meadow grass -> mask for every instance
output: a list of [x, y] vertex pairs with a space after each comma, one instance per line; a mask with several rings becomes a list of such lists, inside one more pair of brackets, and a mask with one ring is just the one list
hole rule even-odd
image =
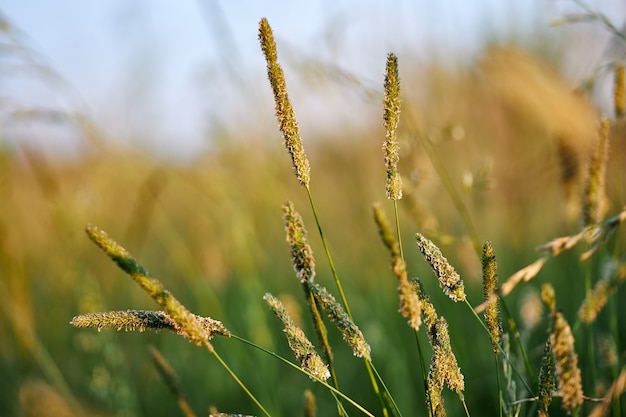
[[[0, 166], [7, 180], [1, 190], [7, 203], [2, 229], [0, 297], [4, 298], [2, 334], [3, 370], [15, 386], [4, 391], [1, 408], [39, 416], [31, 398], [47, 402], [56, 415], [112, 414], [255, 415], [509, 415], [621, 415], [624, 409], [623, 308], [618, 303], [626, 273], [623, 261], [623, 166], [610, 163], [624, 154], [607, 150], [622, 131], [623, 69], [616, 68], [615, 117], [598, 118], [596, 139], [585, 147], [565, 131], [536, 163], [556, 166], [545, 176], [521, 175], [528, 188], [513, 187], [515, 180], [477, 169], [472, 175], [459, 175], [458, 166], [481, 166], [468, 150], [450, 140], [458, 131], [426, 128], [415, 103], [403, 98], [398, 57], [389, 53], [383, 83], [381, 129], [362, 143], [351, 140], [346, 149], [324, 143], [308, 146], [306, 154], [269, 23], [263, 18], [259, 32], [281, 134], [292, 161], [293, 177], [284, 164], [284, 152], [267, 156], [242, 148], [226, 148], [192, 168], [156, 168], [148, 158], [113, 153], [73, 166], [55, 166], [27, 149], [25, 163], [6, 157]], [[170, 330], [181, 338], [160, 334], [125, 334], [59, 329], [74, 314], [73, 326], [125, 330]], [[76, 224], [89, 224], [86, 235], [135, 282], [121, 279], [77, 231]], [[486, 69], [501, 77], [497, 56], [502, 53], [540, 73], [520, 52], [495, 51]], [[503, 149], [494, 153], [511, 164], [538, 156], [534, 149], [509, 157]], [[513, 105], [511, 135], [522, 124], [516, 111], [529, 103]], [[43, 205], [45, 214], [32, 220], [23, 208]], [[157, 280], [144, 268], [143, 263], [165, 278]], [[148, 293], [156, 305], [135, 289], [135, 283]], [[484, 103], [491, 116], [502, 110]], [[489, 191], [488, 179], [502, 180]], [[131, 201], [120, 214], [119, 203]], [[385, 210], [394, 212], [390, 223]]]

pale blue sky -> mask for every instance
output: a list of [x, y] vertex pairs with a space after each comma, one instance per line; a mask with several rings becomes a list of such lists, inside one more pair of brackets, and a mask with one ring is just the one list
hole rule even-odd
[[[507, 35], [530, 36], [538, 30], [549, 30], [549, 20], [559, 13], [576, 9], [571, 1], [553, 0], [484, 0], [326, 1], [314, 2], [277, 1], [238, 1], [94, 0], [0, 0], [0, 12], [25, 34], [19, 39], [30, 47], [69, 83], [70, 88], [43, 86], [24, 76], [3, 79], [1, 94], [23, 103], [70, 108], [83, 105], [96, 122], [102, 126], [106, 135], [121, 140], [134, 135], [140, 143], [153, 145], [163, 154], [180, 148], [186, 156], [196, 153], [211, 143], [207, 136], [217, 121], [238, 125], [257, 122], [260, 113], [272, 118], [273, 108], [263, 112], [255, 107], [272, 96], [265, 78], [264, 62], [257, 42], [257, 23], [262, 16], [269, 18], [279, 45], [279, 57], [319, 57], [330, 60], [375, 87], [382, 83], [385, 55], [393, 51], [401, 57], [426, 60], [429, 56], [463, 58], [478, 50], [486, 38]], [[288, 75], [291, 89], [298, 78]], [[306, 112], [300, 108], [299, 117]]]

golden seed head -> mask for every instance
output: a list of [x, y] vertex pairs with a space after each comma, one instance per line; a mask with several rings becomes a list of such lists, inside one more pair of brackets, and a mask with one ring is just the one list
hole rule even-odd
[[267, 292], [263, 297], [273, 311], [283, 323], [285, 332], [289, 346], [296, 358], [304, 369], [316, 378], [325, 381], [331, 376], [327, 366], [315, 350], [314, 346], [308, 339], [303, 331], [295, 324], [282, 304], [279, 299]]
[[111, 259], [149, 294], [168, 314], [175, 323], [179, 326], [181, 335], [196, 345], [206, 345], [208, 349], [212, 349], [208, 341], [211, 336], [204, 328], [198, 317], [190, 312], [165, 288], [161, 282], [154, 278], [132, 257], [128, 251], [108, 236], [105, 232], [90, 224], [86, 229], [89, 238], [107, 254]]
[[606, 209], [605, 182], [606, 168], [608, 157], [610, 122], [608, 118], [603, 117], [600, 124], [596, 145], [591, 158], [587, 180], [583, 196], [582, 219], [583, 226], [587, 226], [599, 223], [605, 213]]
[[551, 343], [555, 358], [558, 384], [563, 398], [563, 408], [570, 412], [578, 408], [583, 403], [583, 396], [580, 370], [578, 366], [578, 358], [574, 348], [574, 338], [569, 325], [561, 313], [557, 311], [553, 314], [554, 320], [553, 329], [551, 333]]
[[259, 24], [259, 38], [261, 45], [267, 64], [267, 70], [268, 76], [274, 96], [276, 114], [280, 130], [283, 135], [285, 145], [292, 159], [293, 166], [298, 180], [301, 185], [308, 188], [310, 180], [310, 169], [309, 162], [304, 151], [297, 121], [293, 108], [289, 99], [283, 70], [277, 61], [277, 50], [272, 31], [267, 19], [263, 18]]
[[418, 294], [416, 293], [413, 285], [408, 280], [404, 280], [399, 283], [398, 289], [400, 300], [400, 311], [403, 317], [407, 319], [410, 327], [417, 331], [419, 330], [421, 324], [422, 304]]
[[556, 297], [554, 287], [550, 283], [546, 283], [542, 285], [541, 292], [541, 298], [545, 306], [553, 313], [556, 311]]
[[292, 263], [297, 276], [301, 283], [312, 281], [315, 276], [315, 262], [312, 249], [308, 243], [307, 238], [307, 232], [304, 226], [302, 218], [298, 212], [296, 212], [292, 202], [288, 201], [282, 206], [284, 215], [283, 215], [286, 227], [286, 239], [289, 244], [292, 259]]
[[385, 81], [384, 84], [385, 91], [383, 120], [386, 131], [386, 135], [383, 148], [387, 179], [386, 186], [387, 199], [398, 200], [402, 198], [402, 181], [397, 166], [399, 159], [398, 143], [396, 137], [396, 130], [398, 125], [400, 112], [400, 85], [399, 81], [397, 57], [393, 54], [389, 54], [387, 60]]
[[585, 323], [590, 323], [594, 321], [599, 313], [603, 308], [611, 295], [616, 291], [619, 286], [626, 278], [626, 264], [622, 265], [619, 270], [615, 264], [609, 264], [602, 278], [597, 282], [592, 290], [588, 293], [579, 310], [578, 315], [581, 321]]
[[358, 327], [348, 315], [343, 308], [329, 292], [323, 287], [314, 282], [309, 282], [307, 286], [316, 301], [326, 313], [341, 333], [344, 340], [352, 349], [355, 356], [371, 360], [370, 352], [371, 348], [367, 343], [361, 331]]
[[[488, 301], [494, 296], [498, 284], [497, 265], [495, 251], [491, 242], [487, 240], [483, 247], [482, 259], [483, 279], [483, 295], [484, 301]], [[485, 312], [485, 321], [491, 336], [491, 341], [494, 352], [498, 351], [502, 332], [502, 328], [499, 305], [499, 301], [496, 297], [496, 300], [489, 304]]]
[[401, 255], [398, 242], [394, 237], [385, 214], [380, 205], [376, 204], [373, 208], [374, 217], [379, 233], [384, 244], [390, 253], [391, 257], [391, 268], [399, 283], [398, 288], [400, 303], [400, 311], [403, 317], [407, 318], [409, 326], [418, 331], [421, 324], [421, 302], [415, 288], [409, 283], [407, 273], [406, 264]]
[[466, 300], [466, 295], [464, 291], [464, 285], [459, 275], [442, 254], [439, 248], [431, 241], [417, 232], [416, 237], [418, 247], [436, 275], [439, 281], [440, 286], [446, 295], [456, 302]]
[[[167, 329], [185, 337], [188, 333], [177, 324], [168, 313], [164, 311], [126, 310], [124, 311], [114, 311], [89, 313], [76, 316], [69, 323], [77, 328], [95, 328], [99, 331], [104, 328], [108, 328], [120, 330], [138, 330], [138, 331]], [[221, 335], [227, 337], [232, 335], [223, 325], [220, 321], [212, 319], [208, 317], [203, 317], [192, 314], [193, 318], [198, 322], [200, 326], [206, 333], [209, 340], [215, 335]]]

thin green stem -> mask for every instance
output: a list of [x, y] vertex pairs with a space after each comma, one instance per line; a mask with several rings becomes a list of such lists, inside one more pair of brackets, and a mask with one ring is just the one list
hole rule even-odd
[[494, 352], [494, 358], [496, 371], [497, 389], [498, 403], [499, 413], [499, 417], [502, 417], [503, 409], [502, 399], [501, 392], [502, 392], [500, 376], [498, 352]]
[[[331, 255], [324, 235], [311, 192], [310, 187], [305, 187], [318, 230], [329, 265], [344, 308], [348, 316], [353, 319], [350, 309]], [[364, 360], [365, 365], [374, 391], [381, 403], [382, 411], [384, 417], [390, 416], [381, 393], [375, 377], [372, 371], [370, 361]], [[388, 398], [391, 398], [391, 394], [387, 391]]]
[[443, 163], [433, 148], [428, 138], [424, 138], [420, 135], [420, 139], [438, 175], [452, 200], [454, 205], [461, 216], [473, 245], [475, 251], [480, 260], [482, 251], [482, 245], [468, 211], [466, 206], [461, 196], [454, 185]]
[[[207, 342], [205, 346], [209, 352], [213, 354], [214, 356], [222, 366], [245, 392], [260, 409], [267, 417], [271, 417], [271, 415], [262, 405], [237, 376], [210, 344]], [[233, 335], [234, 338], [239, 339], [239, 338]]]
[[[426, 370], [426, 366], [424, 358], [423, 349], [421, 342], [419, 338], [419, 331], [414, 332], [416, 338], [416, 342], [418, 349], [422, 377], [424, 384], [424, 392], [425, 398], [428, 398], [428, 379]], [[429, 405], [428, 409], [429, 417], [432, 417], [433, 411]]]
[[532, 396], [536, 396], [533, 390], [530, 386], [522, 376], [520, 372], [515, 367], [508, 355], [506, 355], [502, 345], [498, 342], [494, 341], [489, 331], [489, 330], [484, 322], [478, 315], [467, 299], [466, 298], [465, 303], [472, 312], [473, 315], [478, 321], [487, 333], [492, 341], [497, 344], [498, 347], [509, 364], [515, 373], [528, 391]]
[[340, 391], [334, 387], [312, 375], [304, 369], [281, 356], [258, 345], [248, 340], [232, 334], [232, 339], [238, 340], [265, 353], [270, 355], [279, 360], [299, 371], [306, 375], [313, 380], [322, 385], [333, 393], [337, 395], [345, 400], [367, 416], [374, 417], [374, 415], [368, 411], [362, 406]]
[[373, 363], [370, 363], [371, 367], [372, 370], [383, 387], [384, 391], [387, 395], [387, 397], [386, 397], [393, 407], [394, 412], [397, 416], [402, 417], [402, 414], [397, 405], [395, 401], [389, 394], [390, 391], [388, 389], [382, 378], [374, 366]]

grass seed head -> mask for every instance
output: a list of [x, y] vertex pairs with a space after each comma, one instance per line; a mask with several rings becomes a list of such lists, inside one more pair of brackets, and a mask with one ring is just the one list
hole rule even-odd
[[303, 147], [298, 125], [294, 110], [289, 99], [284, 73], [277, 60], [277, 50], [272, 30], [267, 20], [268, 19], [262, 18], [259, 24], [259, 38], [262, 50], [266, 59], [268, 76], [274, 96], [276, 114], [280, 130], [283, 135], [285, 145], [291, 157], [296, 176], [301, 185], [308, 188], [310, 180], [310, 166]]
[[307, 238], [307, 233], [302, 218], [299, 213], [295, 211], [294, 207], [292, 202], [288, 201], [282, 206], [284, 216], [286, 235], [286, 239], [289, 244], [292, 259], [292, 263], [297, 276], [301, 283], [305, 283], [313, 280], [315, 276], [315, 262], [312, 249], [308, 243]]
[[[483, 279], [483, 297], [485, 301], [489, 301], [495, 293], [498, 284], [497, 265], [495, 253], [492, 243], [488, 240], [483, 247], [482, 259]], [[502, 326], [499, 305], [499, 301], [496, 297], [496, 300], [489, 304], [485, 312], [485, 321], [491, 336], [491, 341], [494, 352], [498, 352], [502, 331]]]
[[603, 117], [600, 123], [596, 144], [591, 158], [587, 180], [583, 196], [582, 218], [582, 222], [585, 227], [600, 222], [606, 211], [605, 180], [608, 156], [610, 123], [609, 118]]
[[316, 301], [322, 308], [341, 333], [343, 338], [352, 349], [355, 356], [371, 360], [370, 352], [371, 348], [367, 343], [361, 331], [358, 327], [348, 315], [343, 308], [329, 292], [323, 287], [314, 282], [309, 282], [308, 287]]
[[309, 340], [304, 333], [293, 321], [281, 302], [277, 298], [266, 292], [264, 299], [270, 307], [283, 323], [285, 332], [289, 346], [302, 367], [304, 369], [316, 378], [325, 381], [331, 376], [327, 366], [315, 350], [314, 346]]
[[619, 119], [624, 115], [625, 108], [626, 104], [626, 71], [624, 65], [618, 64], [615, 69], [614, 86], [614, 101], [615, 117]]
[[578, 357], [574, 348], [574, 338], [569, 325], [563, 316], [561, 312], [558, 311], [553, 314], [554, 320], [553, 329], [551, 333], [551, 341], [556, 363], [556, 371], [559, 388], [561, 392], [563, 401], [563, 407], [566, 411], [571, 412], [579, 407], [583, 401], [583, 396], [580, 370], [578, 366]]
[[436, 275], [439, 281], [440, 286], [446, 295], [456, 302], [466, 300], [466, 295], [464, 289], [464, 285], [459, 275], [454, 268], [442, 254], [439, 248], [431, 241], [417, 232], [416, 237], [418, 247]]
[[399, 122], [400, 110], [400, 86], [397, 57], [393, 54], [389, 54], [387, 59], [386, 72], [384, 86], [385, 91], [383, 120], [386, 131], [386, 135], [383, 148], [387, 179], [386, 186], [387, 199], [398, 200], [402, 198], [402, 181], [397, 166], [399, 159], [399, 145], [396, 138], [396, 130]]

